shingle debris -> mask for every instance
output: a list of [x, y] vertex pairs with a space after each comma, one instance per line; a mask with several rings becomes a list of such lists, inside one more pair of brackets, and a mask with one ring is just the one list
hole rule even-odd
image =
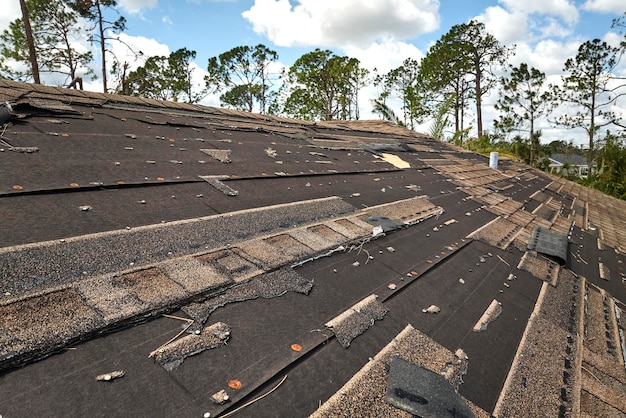
[[377, 320], [381, 320], [388, 311], [378, 300], [378, 295], [370, 295], [346, 311], [342, 313], [325, 324], [325, 326], [333, 331], [338, 341], [343, 348], [348, 348], [353, 340], [367, 330]]
[[292, 269], [288, 268], [281, 268], [281, 269], [260, 275], [251, 280], [233, 287], [221, 294], [206, 301], [193, 303], [184, 306], [182, 310], [195, 320], [197, 324], [204, 324], [212, 312], [219, 308], [228, 304], [233, 303], [260, 298], [270, 298], [279, 297], [290, 291], [307, 295], [311, 290], [314, 284], [305, 279]]
[[227, 324], [220, 322], [204, 328], [199, 334], [190, 334], [161, 347], [155, 352], [153, 357], [157, 363], [163, 366], [166, 370], [170, 371], [180, 366], [183, 362], [185, 358], [202, 352], [208, 349], [216, 348], [225, 345], [230, 336], [231, 330]]

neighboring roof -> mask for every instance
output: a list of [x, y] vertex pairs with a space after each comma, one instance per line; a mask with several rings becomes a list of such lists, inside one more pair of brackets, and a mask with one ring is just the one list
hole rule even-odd
[[576, 166], [586, 166], [588, 163], [586, 158], [582, 156], [575, 154], [554, 154], [549, 157], [551, 162], [557, 164], [562, 165], [566, 163]]
[[[626, 203], [511, 160], [501, 160], [497, 171], [488, 167], [489, 159], [384, 121], [309, 122], [203, 106], [78, 91], [0, 80], [1, 116], [6, 123], [0, 138], [0, 401], [0, 415], [9, 417], [90, 415], [175, 417], [226, 416], [237, 410], [239, 416], [409, 416], [416, 411], [482, 416], [618, 416], [626, 414], [626, 370], [624, 366]], [[433, 381], [425, 388], [415, 382], [415, 374]], [[452, 402], [450, 387], [461, 395]]]

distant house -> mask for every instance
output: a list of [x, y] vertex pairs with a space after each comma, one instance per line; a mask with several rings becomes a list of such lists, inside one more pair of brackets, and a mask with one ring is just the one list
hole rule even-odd
[[[549, 157], [550, 164], [549, 165], [549, 172], [553, 174], [560, 174], [574, 176], [581, 178], [587, 178], [590, 172], [590, 169], [586, 158], [582, 156], [574, 154], [554, 154]], [[596, 165], [592, 164], [591, 170], [593, 170]]]

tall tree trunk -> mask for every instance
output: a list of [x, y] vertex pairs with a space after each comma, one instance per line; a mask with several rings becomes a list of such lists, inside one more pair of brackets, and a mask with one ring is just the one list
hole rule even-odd
[[529, 161], [531, 166], [533, 165], [536, 159], [537, 142], [537, 138], [535, 137], [534, 128], [534, 115], [531, 114], [530, 123], [530, 161]]
[[40, 79], [39, 68], [37, 60], [37, 55], [34, 43], [27, 5], [26, 4], [26, 0], [20, 0], [20, 3], [27, 42], [29, 50], [29, 58], [31, 65], [34, 83], [39, 84], [41, 83]]
[[101, 60], [102, 62], [101, 66], [103, 85], [103, 92], [106, 93], [108, 92], [107, 80], [106, 53], [106, 45], [103, 24], [103, 17], [100, 2], [97, 2], [98, 21], [98, 25], [100, 38]]
[[481, 98], [482, 94], [481, 83], [481, 78], [482, 74], [480, 68], [480, 62], [475, 63], [476, 78], [475, 93], [477, 121], [478, 138], [481, 139], [483, 136], [482, 111], [482, 102]]

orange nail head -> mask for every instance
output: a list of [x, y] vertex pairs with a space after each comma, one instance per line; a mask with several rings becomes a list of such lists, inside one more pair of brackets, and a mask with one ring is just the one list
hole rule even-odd
[[232, 389], [237, 390], [241, 389], [242, 385], [240, 381], [238, 380], [229, 380], [228, 382], [228, 386]]

